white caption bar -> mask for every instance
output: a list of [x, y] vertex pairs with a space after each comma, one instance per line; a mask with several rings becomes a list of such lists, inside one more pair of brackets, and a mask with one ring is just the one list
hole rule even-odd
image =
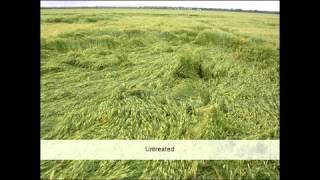
[[279, 160], [279, 140], [41, 140], [41, 160]]

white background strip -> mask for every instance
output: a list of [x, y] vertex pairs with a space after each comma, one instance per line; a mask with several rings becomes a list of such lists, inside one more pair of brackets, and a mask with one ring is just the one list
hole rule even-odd
[[[41, 160], [279, 160], [279, 140], [41, 140]], [[152, 149], [152, 147], [167, 148], [162, 151], [164, 149], [157, 149], [157, 151], [147, 151]]]

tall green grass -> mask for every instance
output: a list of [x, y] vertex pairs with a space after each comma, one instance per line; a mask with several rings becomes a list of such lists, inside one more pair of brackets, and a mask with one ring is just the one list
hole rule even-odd
[[[85, 9], [41, 9], [41, 139], [201, 139], [279, 139], [279, 134], [279, 15], [266, 14], [173, 10]], [[166, 179], [279, 179], [279, 161], [41, 161], [41, 178], [46, 179], [140, 179], [158, 178]]]

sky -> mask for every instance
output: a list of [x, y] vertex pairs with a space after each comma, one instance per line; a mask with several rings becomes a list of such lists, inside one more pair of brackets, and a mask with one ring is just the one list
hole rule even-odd
[[271, 11], [279, 11], [279, 1], [41, 1], [41, 7], [89, 7], [102, 6], [125, 7], [150, 6], [157, 6], [178, 7], [194, 7], [211, 8], [234, 9], [250, 10]]

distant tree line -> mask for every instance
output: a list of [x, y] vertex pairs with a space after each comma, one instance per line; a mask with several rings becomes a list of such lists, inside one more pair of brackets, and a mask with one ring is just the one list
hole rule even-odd
[[43, 9], [67, 9], [71, 8], [76, 9], [97, 9], [95, 8], [104, 9], [165, 9], [184, 10], [189, 10], [208, 11], [222, 11], [241, 12], [260, 13], [276, 14], [279, 14], [279, 12], [275, 11], [270, 11], [252, 10], [233, 9], [215, 8], [208, 8], [190, 7], [175, 7], [157, 6], [152, 6], [144, 7], [146, 6], [134, 7], [122, 7], [98, 6], [96, 7], [40, 7]]

